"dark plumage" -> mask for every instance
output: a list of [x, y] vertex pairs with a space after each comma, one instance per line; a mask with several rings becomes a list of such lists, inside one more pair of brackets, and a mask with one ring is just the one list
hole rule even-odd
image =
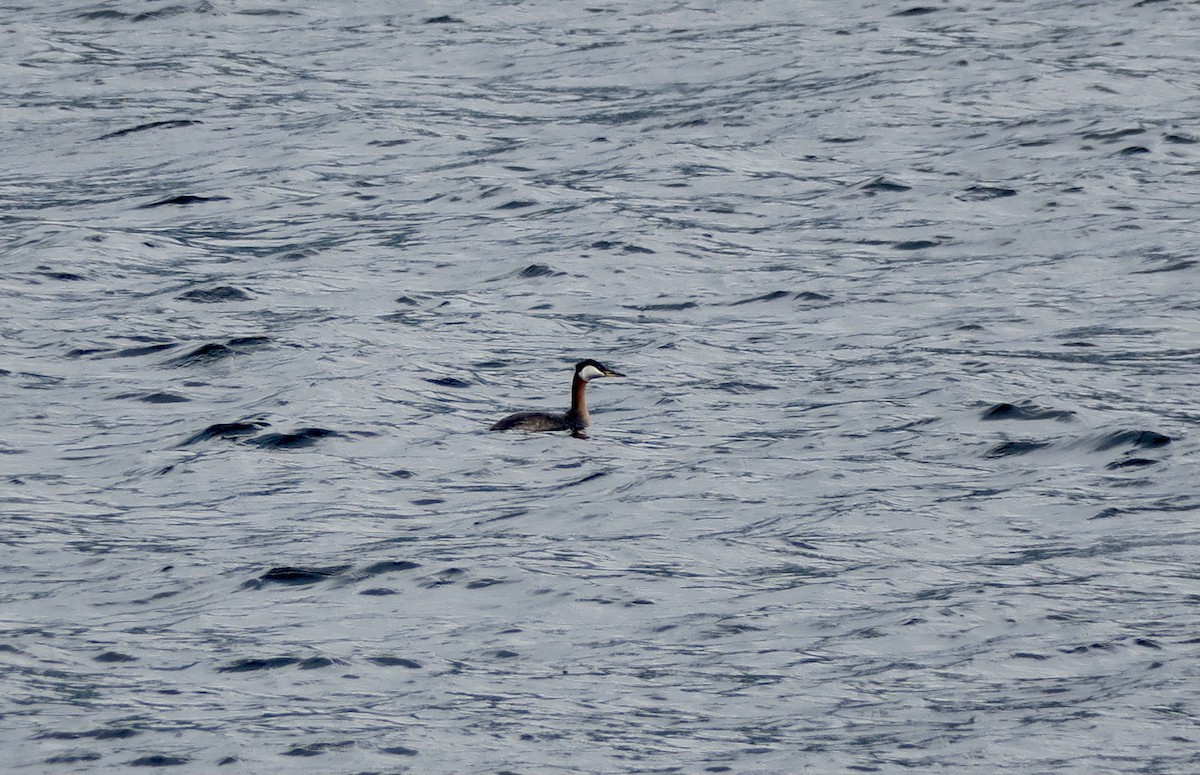
[[585, 400], [585, 390], [588, 382], [597, 377], [624, 377], [621, 373], [611, 370], [594, 360], [589, 359], [576, 363], [572, 383], [572, 397], [570, 409], [566, 413], [530, 412], [521, 412], [507, 416], [491, 426], [491, 430], [559, 431], [567, 430], [577, 433], [589, 426], [590, 419]]

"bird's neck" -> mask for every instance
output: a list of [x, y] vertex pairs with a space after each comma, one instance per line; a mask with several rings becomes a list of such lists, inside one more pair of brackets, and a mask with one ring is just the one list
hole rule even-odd
[[572, 384], [572, 397], [569, 415], [576, 427], [581, 428], [589, 426], [590, 419], [586, 403], [585, 393], [587, 382], [575, 374]]

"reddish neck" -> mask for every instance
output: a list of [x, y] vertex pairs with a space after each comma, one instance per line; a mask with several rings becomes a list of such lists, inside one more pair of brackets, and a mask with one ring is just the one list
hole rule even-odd
[[590, 419], [586, 404], [585, 393], [587, 382], [577, 375], [573, 378], [572, 387], [572, 397], [569, 415], [577, 427], [581, 428], [585, 427], [590, 423]]

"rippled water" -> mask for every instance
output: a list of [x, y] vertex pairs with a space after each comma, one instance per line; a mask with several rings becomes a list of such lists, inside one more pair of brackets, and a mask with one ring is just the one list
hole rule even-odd
[[[1196, 201], [1200, 198], [1200, 10], [1190, 2], [933, 4], [725, 3], [259, 4], [190, 1], [9, 4], [0, 10], [4, 73], [0, 175], [4, 317], [0, 351], [2, 745], [6, 771], [465, 772], [1194, 772], [1200, 763], [1197, 395], [1200, 331]], [[630, 376], [593, 384], [591, 438], [487, 433], [494, 419], [520, 408], [565, 408], [571, 363], [592, 356]]]

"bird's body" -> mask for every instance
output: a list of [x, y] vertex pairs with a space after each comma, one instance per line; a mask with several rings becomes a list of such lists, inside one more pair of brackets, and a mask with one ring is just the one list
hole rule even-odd
[[585, 398], [586, 384], [595, 377], [620, 377], [625, 376], [610, 369], [591, 359], [576, 363], [572, 384], [572, 396], [570, 409], [564, 413], [555, 413], [531, 411], [518, 413], [507, 416], [491, 426], [491, 430], [555, 431], [568, 430], [578, 434], [591, 424]]
[[530, 431], [545, 431], [582, 430], [587, 425], [571, 417], [569, 413], [556, 413], [532, 411], [511, 414], [496, 423], [489, 429], [499, 431], [515, 429]]

